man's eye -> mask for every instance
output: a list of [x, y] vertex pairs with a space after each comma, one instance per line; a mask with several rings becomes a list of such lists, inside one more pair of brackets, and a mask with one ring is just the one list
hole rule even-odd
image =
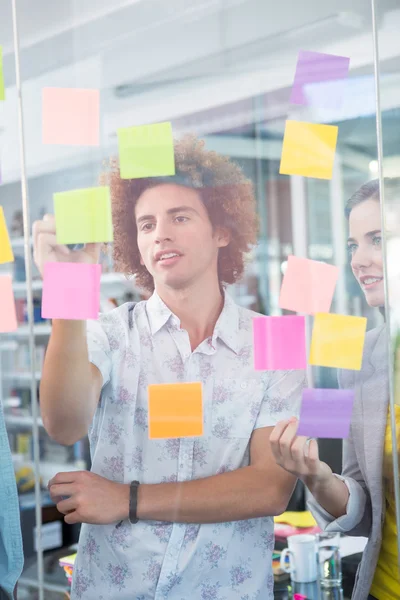
[[349, 244], [347, 247], [349, 254], [352, 255], [354, 254], [357, 248], [357, 245], [355, 244]]
[[178, 222], [184, 222], [188, 220], [188, 218], [184, 216], [177, 216], [176, 219]]
[[151, 229], [153, 226], [153, 224], [151, 223], [144, 223], [142, 227], [142, 231], [151, 230]]

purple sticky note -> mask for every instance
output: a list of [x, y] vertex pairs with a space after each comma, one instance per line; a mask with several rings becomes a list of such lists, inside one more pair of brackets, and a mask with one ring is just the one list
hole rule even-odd
[[318, 438], [335, 438], [344, 439], [348, 437], [349, 433], [353, 407], [354, 397], [354, 390], [332, 389], [304, 389], [303, 392], [298, 431], [296, 435]]
[[307, 105], [328, 108], [339, 109], [342, 103], [344, 92], [346, 79], [348, 75], [350, 58], [341, 56], [303, 50], [299, 52], [295, 76], [291, 95], [290, 102], [294, 104]]
[[98, 318], [100, 303], [100, 290], [101, 264], [88, 264], [47, 262], [44, 267], [42, 303], [42, 317], [52, 319], [71, 319], [82, 320]]
[[256, 370], [281, 370], [302, 369], [306, 368], [305, 320], [303, 316], [291, 316], [277, 316], [255, 317], [253, 321], [254, 357], [254, 365]]

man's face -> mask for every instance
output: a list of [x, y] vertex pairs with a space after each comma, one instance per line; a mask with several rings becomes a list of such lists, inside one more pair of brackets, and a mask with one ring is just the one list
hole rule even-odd
[[199, 194], [195, 190], [174, 184], [162, 184], [146, 190], [139, 198], [135, 210], [137, 229], [137, 240], [142, 262], [154, 279], [155, 287], [165, 285], [174, 289], [182, 289], [206, 275], [217, 275], [218, 249], [229, 244], [229, 234], [218, 229], [213, 230], [208, 214]]

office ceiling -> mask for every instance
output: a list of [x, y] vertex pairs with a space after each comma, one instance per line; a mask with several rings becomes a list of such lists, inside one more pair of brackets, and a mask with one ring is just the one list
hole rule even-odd
[[[263, 113], [266, 135], [279, 135], [288, 112], [287, 90], [291, 84], [298, 49], [305, 48], [349, 55], [353, 72], [372, 74], [372, 47], [370, 2], [366, 0], [318, 0], [282, 0], [278, 3], [272, 0], [63, 0], [18, 0], [17, 9], [25, 110], [25, 125], [28, 144], [28, 165], [31, 173], [47, 172], [65, 165], [99, 159], [96, 154], [73, 149], [40, 147], [40, 102], [42, 86], [100, 87], [102, 94], [102, 110], [103, 150], [115, 142], [115, 129], [122, 125], [168, 119], [184, 129], [192, 128], [202, 134], [235, 130], [239, 126], [247, 128], [254, 118], [253, 96], [264, 95]], [[400, 22], [399, 0], [378, 0], [379, 23], [393, 36], [381, 49], [385, 64], [391, 62], [391, 73], [399, 61], [400, 45], [397, 41]], [[2, 114], [0, 105], [0, 153], [6, 154], [4, 177], [10, 180], [19, 173], [18, 162], [16, 116], [9, 106]], [[2, 0], [0, 7], [0, 41], [4, 54], [4, 75], [11, 103], [14, 99], [12, 88], [15, 82], [11, 0]], [[363, 128], [352, 131], [349, 125], [349, 140], [352, 135], [363, 145]], [[371, 137], [370, 128], [366, 127], [366, 136]]]

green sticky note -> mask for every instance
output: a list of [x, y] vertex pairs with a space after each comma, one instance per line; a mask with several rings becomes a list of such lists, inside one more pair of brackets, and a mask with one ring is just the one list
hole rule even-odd
[[106, 186], [95, 187], [64, 192], [53, 194], [56, 225], [57, 244], [69, 244], [103, 242], [113, 242], [112, 215], [111, 210], [110, 189]]
[[0, 101], [4, 101], [5, 99], [5, 88], [4, 84], [3, 65], [3, 50], [1, 45], [0, 48]]
[[118, 137], [120, 166], [120, 177], [123, 179], [128, 179], [163, 176], [170, 176], [175, 174], [174, 146], [172, 132], [172, 127], [170, 121], [161, 123], [124, 128], [118, 129], [117, 133]]

